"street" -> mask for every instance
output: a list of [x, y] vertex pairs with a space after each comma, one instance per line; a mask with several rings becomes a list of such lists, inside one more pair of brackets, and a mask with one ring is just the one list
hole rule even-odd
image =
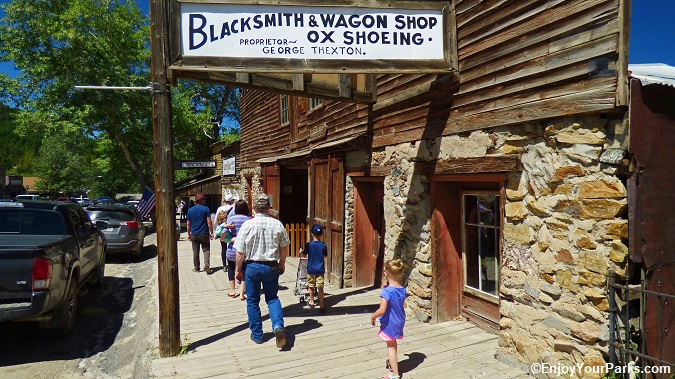
[[157, 305], [155, 284], [156, 280], [156, 234], [147, 234], [141, 258], [135, 262], [126, 255], [108, 256], [104, 285], [100, 288], [92, 289], [79, 298], [77, 321], [73, 333], [66, 338], [56, 339], [43, 336], [33, 323], [0, 323], [0, 334], [4, 339], [0, 347], [0, 377], [21, 379], [26, 378], [36, 379], [81, 377], [86, 378], [150, 378], [150, 362], [157, 354], [155, 346], [155, 336]]

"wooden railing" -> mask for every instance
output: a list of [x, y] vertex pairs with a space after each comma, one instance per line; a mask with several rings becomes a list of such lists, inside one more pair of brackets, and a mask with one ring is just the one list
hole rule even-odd
[[300, 257], [299, 249], [304, 247], [306, 245], [308, 237], [308, 230], [307, 225], [302, 223], [296, 224], [286, 224], [285, 228], [290, 240], [290, 243], [288, 253], [290, 257]]

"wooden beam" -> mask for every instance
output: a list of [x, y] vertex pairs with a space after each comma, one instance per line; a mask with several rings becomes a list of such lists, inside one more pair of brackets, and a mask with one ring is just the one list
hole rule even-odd
[[619, 29], [617, 67], [618, 79], [616, 97], [616, 106], [629, 106], [629, 91], [628, 58], [631, 16], [631, 0], [620, 0], [619, 7]]
[[492, 156], [433, 161], [415, 163], [414, 173], [426, 175], [447, 175], [477, 173], [492, 173], [517, 171], [519, 156], [509, 155], [507, 156]]
[[176, 356], [180, 351], [180, 326], [177, 242], [174, 236], [176, 224], [174, 205], [173, 138], [172, 133], [171, 98], [166, 70], [171, 63], [171, 58], [167, 42], [169, 32], [168, 27], [169, 1], [159, 0], [151, 0], [150, 5], [151, 37], [151, 73], [153, 86], [152, 99], [155, 186], [156, 202], [156, 222], [159, 300], [159, 353], [161, 357]]
[[292, 74], [292, 86], [293, 90], [298, 91], [303, 91], [305, 90], [304, 81], [304, 75], [302, 74]]
[[338, 95], [342, 98], [351, 98], [352, 87], [351, 82], [351, 75], [349, 74], [339, 74]]

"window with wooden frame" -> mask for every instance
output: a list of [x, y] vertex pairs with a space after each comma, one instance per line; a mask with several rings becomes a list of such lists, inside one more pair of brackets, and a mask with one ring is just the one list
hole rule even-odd
[[462, 236], [463, 244], [462, 253], [464, 265], [464, 287], [466, 291], [484, 299], [492, 301], [498, 301], [500, 262], [500, 239], [502, 233], [500, 215], [500, 197], [498, 192], [484, 192], [463, 192], [462, 197]]
[[309, 109], [310, 111], [315, 109], [322, 105], [323, 101], [323, 99], [317, 98], [310, 98], [310, 107]]
[[282, 126], [285, 125], [289, 124], [290, 120], [290, 118], [289, 103], [290, 103], [288, 95], [280, 95], [280, 122]]

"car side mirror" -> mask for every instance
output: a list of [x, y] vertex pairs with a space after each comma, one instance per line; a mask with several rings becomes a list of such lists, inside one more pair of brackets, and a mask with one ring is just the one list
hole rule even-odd
[[105, 221], [95, 221], [95, 225], [97, 229], [101, 230], [109, 228], [109, 222]]

